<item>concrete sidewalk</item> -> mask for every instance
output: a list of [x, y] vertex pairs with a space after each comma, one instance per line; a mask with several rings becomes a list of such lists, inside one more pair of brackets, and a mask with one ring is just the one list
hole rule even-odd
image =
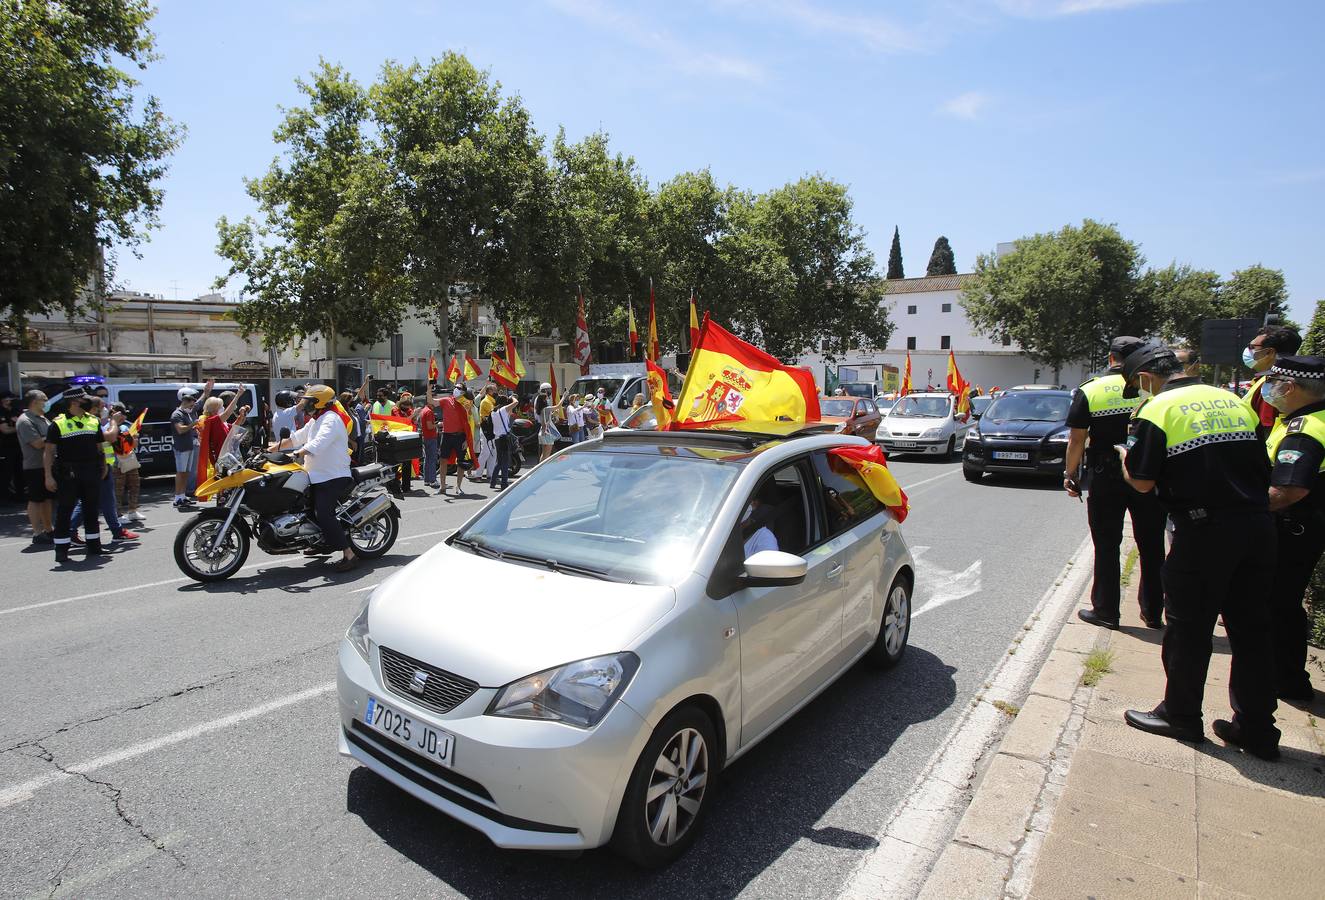
[[[1080, 623], [1074, 616], [1064, 625], [1054, 649], [982, 777], [969, 808], [920, 896], [933, 898], [1325, 897], [1318, 864], [1325, 820], [1325, 729], [1322, 693], [1307, 711], [1281, 703], [1275, 717], [1283, 736], [1281, 761], [1266, 763], [1216, 739], [1209, 725], [1215, 718], [1231, 718], [1228, 698], [1229, 646], [1221, 628], [1217, 629], [1205, 700], [1207, 743], [1194, 746], [1132, 730], [1122, 721], [1125, 708], [1150, 709], [1162, 698], [1165, 680], [1160, 657], [1161, 634], [1140, 623], [1134, 588], [1125, 591], [1122, 629], [1113, 632]], [[1109, 658], [1109, 669], [1093, 687], [1081, 682], [1091, 652]], [[1325, 684], [1319, 651], [1311, 664], [1316, 685]]]

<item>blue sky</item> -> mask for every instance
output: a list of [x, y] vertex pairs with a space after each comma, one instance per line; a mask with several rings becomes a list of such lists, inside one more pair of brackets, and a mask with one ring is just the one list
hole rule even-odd
[[224, 267], [214, 254], [216, 218], [251, 211], [240, 180], [262, 173], [276, 152], [270, 137], [282, 106], [299, 102], [293, 83], [323, 56], [370, 82], [385, 59], [428, 59], [450, 48], [465, 53], [524, 101], [546, 135], [563, 125], [572, 140], [601, 127], [655, 184], [683, 171], [709, 166], [720, 181], [761, 190], [815, 171], [846, 183], [882, 267], [895, 224], [900, 227], [907, 274], [922, 275], [936, 236], [948, 235], [962, 272], [998, 242], [1090, 218], [1116, 223], [1156, 266], [1175, 260], [1226, 273], [1257, 262], [1285, 270], [1296, 315], [1304, 324], [1325, 287], [1325, 135], [1320, 88], [1325, 82], [1325, 6], [1316, 1], [1258, 3], [1227, 0], [947, 0], [877, 3], [818, 0], [674, 0], [665, 4], [617, 4], [596, 0], [472, 3], [351, 0], [231, 0], [222, 4], [161, 0], [155, 27], [163, 59], [142, 75], [144, 84], [189, 131], [166, 180], [162, 224], [137, 260], [122, 253], [118, 280], [128, 288], [183, 298], [204, 292]]

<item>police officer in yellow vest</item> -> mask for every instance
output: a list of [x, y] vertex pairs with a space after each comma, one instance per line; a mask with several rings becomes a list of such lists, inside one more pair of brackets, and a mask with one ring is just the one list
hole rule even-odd
[[1278, 560], [1270, 596], [1273, 629], [1276, 687], [1279, 698], [1295, 703], [1310, 704], [1315, 696], [1306, 668], [1309, 623], [1303, 605], [1305, 591], [1325, 547], [1325, 357], [1281, 355], [1270, 370], [1262, 390], [1262, 398], [1281, 413], [1268, 438], [1267, 449], [1272, 468], [1269, 505], [1276, 518], [1278, 537]]
[[101, 481], [106, 472], [107, 460], [102, 446], [106, 441], [98, 416], [89, 412], [87, 395], [82, 388], [72, 388], [62, 397], [69, 403], [68, 412], [55, 417], [48, 431], [43, 459], [47, 489], [57, 495], [57, 507], [53, 530], [56, 561], [62, 563], [67, 561], [70, 544], [70, 522], [75, 505], [81, 501], [84, 517], [87, 555], [102, 555], [98, 521]]
[[1242, 354], [1243, 364], [1257, 376], [1250, 385], [1244, 396], [1258, 416], [1258, 433], [1261, 438], [1266, 438], [1279, 413], [1263, 397], [1262, 391], [1267, 374], [1280, 356], [1297, 354], [1303, 339], [1295, 329], [1285, 326], [1265, 326], [1259, 330]]
[[1167, 678], [1164, 700], [1151, 711], [1126, 710], [1125, 721], [1139, 730], [1193, 742], [1204, 741], [1202, 704], [1216, 618], [1222, 613], [1232, 650], [1230, 689], [1233, 720], [1215, 720], [1212, 730], [1223, 740], [1267, 760], [1278, 759], [1279, 732], [1274, 723], [1275, 700], [1269, 607], [1264, 598], [1265, 586], [1273, 581], [1275, 562], [1275, 527], [1269, 508], [1270, 465], [1256, 433], [1257, 418], [1247, 403], [1236, 395], [1184, 375], [1173, 351], [1152, 341], [1126, 356], [1122, 370], [1129, 387], [1143, 398], [1123, 455], [1124, 475], [1131, 486], [1144, 493], [1154, 489], [1175, 523], [1173, 543], [1164, 567], [1166, 629], [1161, 653]]
[[[1114, 447], [1126, 440], [1131, 415], [1141, 401], [1136, 397], [1124, 397], [1125, 382], [1121, 372], [1122, 359], [1145, 343], [1139, 338], [1121, 335], [1111, 341], [1108, 372], [1087, 381], [1074, 392], [1066, 423], [1071, 430], [1066, 457], [1065, 489], [1073, 498], [1088, 489], [1087, 513], [1094, 550], [1094, 581], [1091, 594], [1092, 608], [1077, 613], [1084, 622], [1113, 629], [1119, 627], [1121, 591], [1119, 559], [1125, 513], [1130, 513], [1133, 533], [1138, 549], [1141, 577], [1139, 594], [1142, 620], [1153, 629], [1163, 627], [1163, 586], [1161, 572], [1165, 554], [1165, 513], [1154, 493], [1141, 494], [1129, 487], [1123, 479], [1120, 459]], [[1073, 477], [1084, 460], [1084, 476], [1080, 483]]]

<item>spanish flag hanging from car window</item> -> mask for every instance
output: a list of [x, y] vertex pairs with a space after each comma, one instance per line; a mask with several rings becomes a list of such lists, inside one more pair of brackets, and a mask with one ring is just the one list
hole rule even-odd
[[910, 512], [908, 498], [886, 465], [886, 458], [880, 446], [873, 444], [867, 447], [855, 445], [832, 448], [828, 452], [829, 458], [847, 464], [859, 474], [875, 497], [891, 512], [900, 524]]
[[820, 416], [817, 388], [810, 370], [784, 365], [767, 353], [738, 338], [713, 322], [706, 313], [701, 327], [698, 344], [694, 350], [676, 409], [676, 427], [713, 423], [766, 422], [780, 421], [801, 422], [818, 420]]

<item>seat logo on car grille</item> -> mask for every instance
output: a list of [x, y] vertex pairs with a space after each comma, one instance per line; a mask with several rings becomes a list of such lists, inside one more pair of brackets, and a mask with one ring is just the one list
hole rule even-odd
[[423, 694], [429, 677], [427, 672], [421, 669], [416, 669], [413, 675], [409, 688], [411, 692], [418, 694]]

